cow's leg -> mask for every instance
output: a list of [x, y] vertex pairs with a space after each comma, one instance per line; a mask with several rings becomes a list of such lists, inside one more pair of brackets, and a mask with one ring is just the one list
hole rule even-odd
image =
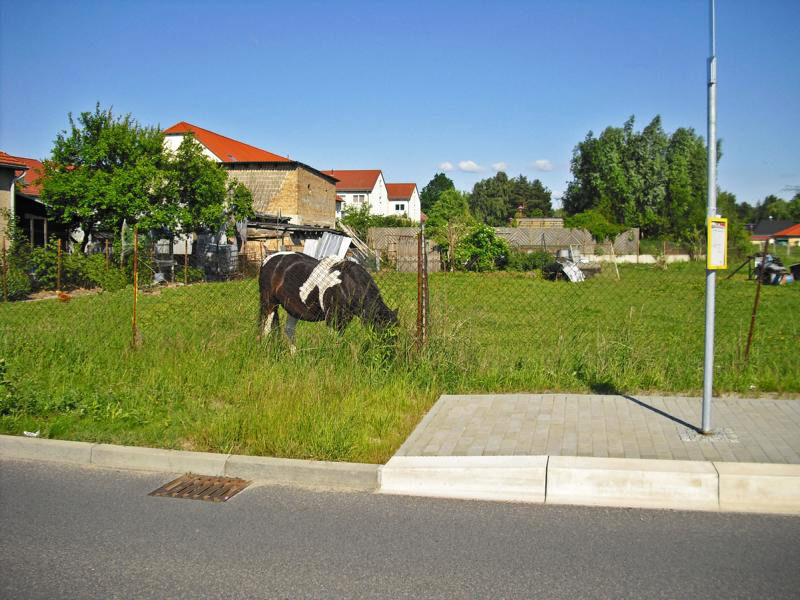
[[291, 354], [296, 354], [296, 347], [294, 343], [294, 339], [295, 331], [298, 319], [292, 316], [293, 315], [288, 315], [286, 324], [285, 331], [290, 343], [290, 350]]

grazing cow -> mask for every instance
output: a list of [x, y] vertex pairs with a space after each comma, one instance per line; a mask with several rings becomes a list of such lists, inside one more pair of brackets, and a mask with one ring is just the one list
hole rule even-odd
[[385, 330], [397, 323], [397, 312], [391, 310], [384, 304], [377, 286], [370, 274], [359, 263], [330, 256], [319, 260], [304, 254], [295, 252], [278, 252], [267, 257], [262, 264], [259, 275], [260, 305], [259, 335], [263, 337], [279, 327], [278, 306], [282, 306], [288, 314], [286, 333], [295, 352], [294, 333], [298, 320], [315, 322], [325, 320], [328, 325], [342, 332], [356, 315], [366, 324]]

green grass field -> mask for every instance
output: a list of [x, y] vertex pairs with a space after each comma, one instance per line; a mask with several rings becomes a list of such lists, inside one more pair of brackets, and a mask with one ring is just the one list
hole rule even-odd
[[[620, 266], [620, 282], [608, 266], [599, 277], [577, 284], [544, 281], [524, 274], [431, 274], [431, 335], [428, 347], [417, 351], [413, 338], [416, 316], [416, 274], [386, 273], [376, 277], [389, 306], [400, 309], [402, 328], [395, 341], [380, 338], [354, 322], [341, 338], [320, 324], [300, 323], [297, 355], [290, 356], [282, 339], [256, 340], [257, 286], [254, 280], [173, 288], [139, 296], [139, 322], [143, 345], [131, 349], [132, 290], [76, 298], [67, 303], [47, 301], [0, 304], [0, 357], [6, 360], [5, 382], [0, 389], [0, 432], [41, 431], [44, 437], [248, 454], [380, 463], [389, 457], [441, 393], [544, 391], [700, 393], [702, 379], [704, 271], [701, 264], [680, 264], [664, 270], [648, 266]], [[753, 395], [765, 392], [800, 393], [800, 284], [764, 288], [749, 365], [742, 358], [756, 286], [739, 275], [718, 285], [716, 391]]]

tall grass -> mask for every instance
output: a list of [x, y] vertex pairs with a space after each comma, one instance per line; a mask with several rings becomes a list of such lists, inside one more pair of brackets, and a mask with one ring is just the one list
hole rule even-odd
[[[619, 282], [610, 270], [582, 284], [544, 281], [526, 274], [433, 274], [430, 279], [432, 335], [428, 347], [418, 351], [413, 335], [416, 317], [416, 275], [393, 273], [376, 277], [389, 306], [400, 308], [401, 327], [396, 336], [381, 336], [355, 322], [341, 337], [321, 324], [300, 323], [295, 356], [278, 335], [261, 342], [256, 339], [257, 291], [254, 280], [172, 288], [140, 297], [138, 308], [143, 345], [130, 348], [132, 293], [130, 289], [60, 303], [52, 301], [0, 305], [0, 358], [5, 358], [7, 400], [0, 400], [0, 430], [11, 433], [38, 429], [50, 437], [249, 454], [380, 463], [389, 457], [441, 393], [540, 391], [698, 392], [702, 384], [703, 266], [671, 265], [665, 272], [651, 267], [621, 266]], [[750, 364], [741, 360], [755, 285], [739, 276], [719, 285], [715, 382], [717, 392], [799, 392], [800, 286], [764, 287]]]

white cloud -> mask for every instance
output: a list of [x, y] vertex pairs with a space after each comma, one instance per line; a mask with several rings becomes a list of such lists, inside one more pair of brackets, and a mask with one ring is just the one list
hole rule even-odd
[[458, 163], [458, 167], [460, 171], [471, 173], [475, 173], [483, 171], [484, 169], [472, 160], [463, 160]]
[[544, 172], [549, 172], [554, 170], [554, 167], [551, 161], [546, 159], [540, 159], [533, 162], [533, 166], [536, 170]]
[[452, 163], [448, 161], [446, 161], [439, 164], [439, 168], [444, 171], [451, 171], [455, 168], [454, 167]]
[[503, 161], [492, 164], [493, 171], [494, 170], [498, 172], [503, 171], [503, 172], [507, 171], [507, 164]]

